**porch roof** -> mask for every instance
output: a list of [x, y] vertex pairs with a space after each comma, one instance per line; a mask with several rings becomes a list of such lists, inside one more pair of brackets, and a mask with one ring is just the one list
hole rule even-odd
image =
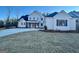
[[33, 20], [30, 20], [25, 22], [29, 23], [39, 23], [39, 21]]

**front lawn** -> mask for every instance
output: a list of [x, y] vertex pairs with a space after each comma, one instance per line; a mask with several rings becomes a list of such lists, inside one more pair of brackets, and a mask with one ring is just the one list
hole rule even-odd
[[76, 52], [78, 52], [79, 54], [79, 33], [61, 33], [55, 32], [57, 33], [53, 32], [55, 33], [51, 32], [53, 33], [45, 32], [35, 31], [37, 32], [32, 31], [34, 32], [26, 32], [10, 35], [5, 37], [1, 37], [0, 40], [0, 52], [16, 52], [21, 53], [19, 52], [28, 53], [53, 53], [51, 52], [56, 53], [56, 52], [59, 53], [64, 53], [67, 52], [65, 53], [73, 52], [71, 53]]

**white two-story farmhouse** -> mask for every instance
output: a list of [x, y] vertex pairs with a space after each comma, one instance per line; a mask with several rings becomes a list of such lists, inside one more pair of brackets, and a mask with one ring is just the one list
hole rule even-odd
[[32, 28], [43, 28], [45, 25], [45, 17], [39, 12], [35, 11], [28, 16], [27, 27]]
[[33, 28], [43, 28], [45, 25], [45, 17], [39, 12], [35, 11], [33, 12], [28, 16], [28, 20], [26, 20], [22, 18], [18, 21], [18, 27]]
[[28, 20], [27, 20], [23, 18], [19, 19], [18, 23], [18, 27], [31, 28], [40, 28], [41, 29], [42, 28], [43, 30], [44, 26], [46, 26], [48, 30], [58, 30], [63, 31], [76, 30], [76, 18], [73, 18], [67, 13], [63, 10], [59, 12], [55, 12], [50, 14], [46, 16], [43, 16], [42, 13], [35, 11], [33, 12], [29, 15], [27, 17]]

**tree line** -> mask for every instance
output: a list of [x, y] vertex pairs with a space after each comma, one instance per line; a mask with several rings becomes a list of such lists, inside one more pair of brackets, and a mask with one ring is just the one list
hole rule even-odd
[[16, 10], [15, 14], [15, 18], [16, 19], [12, 18], [11, 17], [13, 10], [12, 8], [8, 7], [6, 7], [6, 14], [5, 12], [6, 16], [6, 20], [0, 20], [0, 28], [5, 27], [6, 28], [17, 27], [18, 20], [20, 11], [19, 9], [14, 9]]
[[0, 20], [0, 28], [4, 28], [2, 27], [6, 28], [17, 27], [18, 22], [17, 19], [8, 19], [4, 21], [2, 20]]

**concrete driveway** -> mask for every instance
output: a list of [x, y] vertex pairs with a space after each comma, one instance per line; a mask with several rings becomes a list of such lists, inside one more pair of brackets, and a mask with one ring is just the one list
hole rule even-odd
[[33, 29], [29, 28], [31, 29], [27, 28], [29, 29], [21, 28], [17, 28], [15, 29], [11, 29], [1, 30], [0, 33], [0, 37], [1, 37], [13, 34], [17, 33], [22, 32], [34, 31], [38, 31], [40, 29]]

